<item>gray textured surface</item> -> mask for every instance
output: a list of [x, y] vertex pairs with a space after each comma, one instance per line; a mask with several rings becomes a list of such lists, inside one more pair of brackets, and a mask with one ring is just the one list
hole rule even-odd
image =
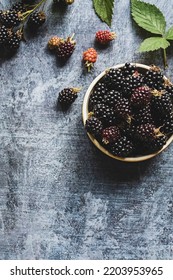
[[[173, 259], [173, 176], [172, 172], [173, 160], [172, 156], [173, 144], [163, 153], [151, 161], [138, 164], [122, 164], [104, 156], [90, 143], [83, 128], [81, 118], [81, 111], [82, 101], [86, 90], [92, 80], [106, 67], [119, 63], [130, 61], [148, 64], [152, 63], [162, 66], [161, 52], [140, 55], [136, 51], [140, 42], [148, 35], [136, 26], [130, 18], [129, 1], [125, 0], [116, 0], [112, 30], [117, 32], [118, 38], [106, 49], [97, 49], [99, 53], [99, 58], [94, 71], [90, 74], [86, 74], [82, 66], [81, 59], [82, 51], [93, 45], [94, 34], [99, 29], [108, 28], [94, 14], [91, 0], [82, 1], [76, 0], [74, 4], [64, 12], [52, 11], [51, 5], [46, 5], [49, 16], [47, 22], [37, 36], [29, 38], [27, 43], [23, 43], [18, 53], [11, 59], [0, 59], [0, 74], [1, 82], [0, 105], [0, 259]], [[54, 34], [64, 37], [75, 32], [77, 43], [75, 52], [66, 64], [62, 65], [47, 51], [46, 46], [48, 39]], [[65, 113], [56, 108], [57, 93], [66, 86], [82, 86], [83, 88], [77, 99], [69, 111]], [[171, 25], [172, 17], [173, 3], [169, 1], [153, 0], [162, 10]], [[166, 73], [173, 81], [173, 51], [171, 47], [168, 54], [169, 68]], [[2, 1], [0, 8], [7, 6], [8, 1]]]

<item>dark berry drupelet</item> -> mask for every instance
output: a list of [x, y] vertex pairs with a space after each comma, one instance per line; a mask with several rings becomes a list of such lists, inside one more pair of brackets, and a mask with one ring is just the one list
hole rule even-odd
[[102, 142], [105, 144], [107, 144], [115, 142], [121, 137], [120, 130], [117, 126], [112, 126], [108, 127], [104, 129], [103, 128], [102, 135]]
[[109, 91], [106, 91], [108, 92], [104, 95], [104, 99], [105, 103], [106, 104], [112, 107], [116, 107], [114, 106], [122, 99], [122, 95], [119, 91], [113, 90]]
[[77, 88], [64, 88], [59, 94], [58, 99], [58, 103], [60, 103], [62, 107], [67, 107], [71, 105], [75, 100], [77, 97], [77, 92], [81, 91]]
[[162, 121], [162, 124], [160, 130], [161, 132], [168, 135], [173, 133], [173, 114], [171, 114], [167, 115]]
[[132, 75], [130, 75], [125, 78], [123, 82], [122, 91], [123, 95], [128, 98], [130, 97], [133, 92], [136, 88], [142, 87], [143, 83], [141, 74], [140, 74], [137, 72], [136, 72]]
[[89, 101], [89, 109], [92, 110], [95, 105], [100, 103], [104, 103], [104, 97], [107, 91], [106, 85], [104, 83], [100, 82], [94, 87], [94, 89], [90, 96]]
[[154, 138], [152, 141], [144, 143], [144, 147], [148, 152], [149, 153], [153, 153], [158, 151], [166, 144], [167, 138], [165, 135], [161, 135], [161, 136]]
[[153, 123], [154, 121], [152, 117], [150, 104], [146, 105], [145, 107], [133, 110], [133, 113], [132, 120], [135, 125], [143, 124], [148, 123]]
[[117, 69], [111, 68], [110, 69], [106, 71], [106, 75], [104, 77], [104, 81], [107, 85], [109, 89], [121, 90], [122, 88], [124, 77], [122, 72], [121, 69]]
[[30, 15], [28, 22], [28, 25], [32, 28], [38, 28], [44, 24], [46, 20], [46, 15], [43, 11], [39, 11], [39, 12], [36, 11], [34, 12]]
[[126, 157], [130, 156], [133, 152], [134, 148], [134, 146], [131, 140], [130, 140], [125, 136], [123, 136], [120, 138], [114, 143], [110, 146], [110, 149], [109, 147], [111, 153], [116, 156], [122, 157]]
[[14, 27], [20, 24], [21, 22], [22, 17], [21, 16], [20, 12], [16, 12], [15, 10], [8, 10], [6, 11], [1, 13], [0, 18], [0, 22], [7, 27], [10, 28]]
[[168, 93], [172, 101], [173, 99], [173, 85], [166, 85], [164, 88]]
[[159, 128], [156, 128], [153, 124], [149, 123], [145, 123], [147, 124], [142, 124], [138, 126], [137, 125], [136, 132], [136, 137], [142, 141], [145, 142], [150, 142], [161, 135], [163, 134], [161, 133]]
[[125, 63], [125, 64], [121, 69], [123, 73], [124, 76], [128, 76], [131, 75], [137, 71], [137, 68], [135, 67], [136, 66], [129, 63]]
[[9, 9], [14, 11], [23, 13], [26, 12], [27, 9], [26, 8], [23, 2], [18, 2], [14, 4], [13, 4], [11, 9]]
[[9, 31], [6, 26], [5, 27], [4, 25], [0, 27], [0, 45], [1, 45], [5, 44], [8, 39], [9, 35]]
[[159, 91], [155, 90], [154, 89], [153, 94], [151, 101], [151, 106], [152, 110], [154, 113], [159, 115], [159, 114], [163, 116], [171, 113], [173, 109], [173, 105], [169, 94], [168, 93], [164, 91]]
[[94, 115], [101, 120], [105, 128], [105, 126], [107, 126], [114, 125], [116, 122], [116, 116], [115, 116], [113, 108], [110, 107], [103, 103], [101, 103], [96, 105], [95, 105], [93, 109]]
[[136, 107], [140, 108], [138, 107], [143, 107], [147, 105], [150, 101], [152, 96], [150, 88], [146, 86], [141, 87], [137, 88], [136, 88], [132, 94], [130, 100], [132, 106]]
[[100, 135], [101, 135], [103, 128], [102, 122], [97, 118], [93, 116], [89, 117], [86, 121], [85, 125], [85, 129], [94, 136], [96, 137]]
[[71, 56], [75, 49], [76, 41], [72, 39], [74, 37], [72, 36], [73, 37], [69, 37], [65, 40], [62, 40], [58, 46], [56, 50], [56, 53], [58, 57], [59, 58], [63, 60], [65, 60], [69, 58]]

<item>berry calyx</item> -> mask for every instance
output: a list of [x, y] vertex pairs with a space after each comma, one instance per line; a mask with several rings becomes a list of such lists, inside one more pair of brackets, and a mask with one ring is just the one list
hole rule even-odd
[[58, 104], [59, 102], [62, 106], [63, 107], [67, 107], [73, 103], [77, 97], [77, 93], [81, 90], [78, 88], [65, 88], [59, 93], [58, 100]]
[[94, 48], [91, 48], [87, 49], [87, 50], [83, 52], [83, 59], [85, 63], [86, 69], [87, 67], [88, 72], [90, 71], [93, 66], [94, 68], [94, 64], [97, 60], [97, 52]]
[[107, 30], [98, 30], [100, 31], [96, 32], [96, 36], [95, 36], [97, 41], [102, 44], [106, 44], [113, 40], [117, 37], [115, 32], [111, 32]]

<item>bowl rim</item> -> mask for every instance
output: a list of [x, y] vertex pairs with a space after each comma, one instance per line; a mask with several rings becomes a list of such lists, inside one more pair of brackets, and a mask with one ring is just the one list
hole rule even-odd
[[[126, 157], [124, 158], [116, 156], [112, 154], [101, 145], [91, 134], [87, 132], [87, 134], [90, 139], [95, 146], [102, 152], [108, 156], [114, 159], [119, 160], [125, 162], [138, 162], [147, 160], [152, 158], [159, 154], [167, 148], [173, 140], [173, 135], [171, 135], [168, 139], [166, 143], [160, 150], [155, 153], [154, 153], [147, 155], [135, 157]], [[82, 118], [84, 126], [85, 126], [85, 123], [88, 117], [88, 112], [89, 114], [88, 108], [89, 98], [92, 91], [97, 82], [105, 75], [107, 70], [110, 69], [114, 68], [115, 69], [121, 68], [126, 64], [124, 63], [120, 64], [119, 64], [112, 66], [109, 67], [103, 71], [92, 81], [87, 90], [84, 97], [82, 107]], [[130, 63], [130, 64], [135, 66], [138, 68], [149, 70], [152, 67], [147, 65], [138, 63]], [[165, 80], [166, 79], [168, 78], [164, 76]]]

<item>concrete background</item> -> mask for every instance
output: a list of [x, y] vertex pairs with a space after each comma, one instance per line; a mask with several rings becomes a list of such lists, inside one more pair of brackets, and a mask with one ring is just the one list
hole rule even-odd
[[[156, 158], [147, 162], [135, 164], [124, 164], [113, 160], [103, 155], [90, 142], [82, 125], [81, 108], [84, 95], [92, 80], [107, 67], [120, 63], [129, 62], [137, 62], [147, 64], [155, 64], [163, 68], [161, 51], [140, 55], [137, 50], [141, 41], [151, 35], [138, 27], [132, 20], [130, 14], [130, 1], [124, 0], [115, 0], [114, 16], [111, 29], [117, 33], [117, 39], [106, 48], [101, 48], [93, 42], [96, 30], [108, 28], [94, 13], [91, 0], [82, 1], [76, 0], [74, 4], [63, 11], [52, 7], [51, 0], [45, 6], [48, 16], [47, 22], [35, 36], [26, 32], [27, 43], [22, 42], [19, 51], [12, 58], [0, 56], [0, 78], [1, 82], [0, 99], [0, 259], [173, 259], [173, 176], [172, 172], [173, 160], [173, 145]], [[74, 33], [77, 41], [76, 50], [66, 64], [62, 64], [48, 51], [46, 46], [49, 39], [53, 34], [65, 37]], [[58, 92], [68, 86], [82, 86], [82, 90], [75, 102], [67, 112], [63, 112], [56, 104]], [[95, 46], [99, 54], [93, 73], [87, 74], [81, 61], [82, 53], [86, 48]], [[169, 28], [172, 23], [172, 17], [173, 3], [169, 1], [154, 0], [150, 2], [159, 6], [166, 16]], [[169, 69], [164, 73], [173, 80], [173, 49], [171, 44], [168, 53]], [[0, 9], [9, 7], [10, 1], [3, 0], [0, 5]]]

